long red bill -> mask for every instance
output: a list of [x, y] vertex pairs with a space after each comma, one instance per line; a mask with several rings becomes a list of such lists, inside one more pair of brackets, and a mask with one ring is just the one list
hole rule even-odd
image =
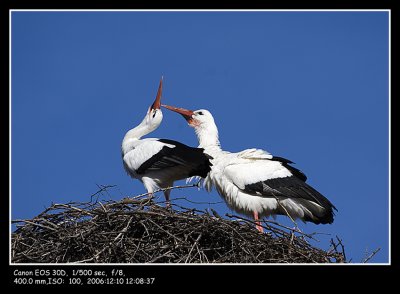
[[161, 78], [158, 89], [157, 95], [155, 100], [151, 106], [151, 109], [160, 109], [161, 107], [161, 101], [162, 91], [163, 77], [161, 77]]
[[165, 105], [163, 104], [162, 106], [172, 111], [176, 112], [180, 114], [189, 122], [192, 120], [192, 115], [195, 113], [191, 110], [189, 110], [182, 108], [175, 107], [173, 106]]

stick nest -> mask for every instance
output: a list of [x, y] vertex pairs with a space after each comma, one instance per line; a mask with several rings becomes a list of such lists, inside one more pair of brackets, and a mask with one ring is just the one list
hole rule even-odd
[[31, 220], [14, 220], [13, 223], [17, 223], [17, 228], [12, 234], [11, 262], [16, 263], [339, 263], [346, 262], [343, 245], [337, 237], [338, 244], [331, 238], [331, 248], [326, 251], [311, 246], [308, 241], [312, 236], [281, 225], [276, 222], [264, 220], [265, 233], [261, 234], [255, 228], [254, 223], [238, 216], [227, 214], [227, 218], [222, 218], [213, 211], [192, 209], [173, 204], [171, 209], [167, 209], [150, 198], [126, 198], [119, 202], [111, 201], [80, 203], [54, 204]]

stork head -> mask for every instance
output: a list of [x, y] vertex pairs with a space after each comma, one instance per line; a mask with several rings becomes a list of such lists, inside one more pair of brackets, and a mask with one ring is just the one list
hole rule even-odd
[[162, 86], [163, 81], [163, 77], [161, 77], [155, 101], [152, 104], [149, 108], [147, 112], [146, 121], [146, 123], [152, 127], [153, 127], [157, 128], [160, 124], [163, 118], [163, 115], [161, 109]]
[[208, 110], [200, 109], [195, 111], [166, 105], [162, 105], [162, 106], [183, 116], [190, 126], [194, 128], [199, 141], [200, 147], [206, 148], [212, 146], [217, 147], [220, 151], [220, 145], [218, 137], [218, 130], [213, 117]]
[[198, 127], [202, 126], [208, 123], [209, 122], [214, 122], [214, 120], [210, 112], [207, 110], [202, 109], [193, 111], [194, 110], [190, 110], [167, 105], [161, 105], [164, 107], [170, 110], [180, 114], [183, 116], [190, 126], [195, 128]]

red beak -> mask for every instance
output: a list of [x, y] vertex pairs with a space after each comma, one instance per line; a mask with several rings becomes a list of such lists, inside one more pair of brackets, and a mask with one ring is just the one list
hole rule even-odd
[[151, 106], [150, 108], [153, 109], [160, 109], [161, 107], [161, 103], [162, 89], [163, 77], [161, 77], [161, 78], [158, 89], [157, 95], [155, 100]]
[[191, 110], [189, 110], [182, 108], [180, 108], [172, 106], [166, 105], [161, 105], [164, 107], [172, 111], [176, 112], [180, 114], [186, 119], [189, 124], [191, 124], [193, 120], [192, 115], [195, 113]]

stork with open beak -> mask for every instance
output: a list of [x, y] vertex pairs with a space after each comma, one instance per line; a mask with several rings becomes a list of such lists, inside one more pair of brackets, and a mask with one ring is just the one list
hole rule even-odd
[[[162, 94], [163, 78], [161, 78], [158, 89], [157, 95], [155, 100], [149, 108], [142, 122], [137, 126], [127, 132], [122, 142], [122, 155], [124, 168], [131, 177], [140, 180], [144, 185], [148, 193], [152, 194], [156, 189], [171, 187], [173, 186], [174, 181], [194, 176], [199, 176], [204, 178], [210, 170], [210, 157], [204, 153], [204, 149], [190, 147], [177, 141], [166, 139], [149, 138], [141, 139], [144, 136], [157, 129], [162, 121], [161, 100]], [[167, 206], [170, 206], [170, 189], [163, 192], [166, 199]]]
[[246, 215], [253, 216], [258, 230], [264, 232], [259, 219], [265, 216], [276, 215], [286, 215], [293, 219], [299, 219], [317, 224], [333, 223], [335, 206], [325, 197], [306, 183], [307, 178], [304, 173], [290, 165], [293, 161], [280, 157], [276, 157], [261, 149], [248, 149], [235, 153], [223, 151], [219, 141], [218, 130], [213, 117], [209, 111], [203, 109], [195, 111], [166, 105], [161, 105], [166, 108], [182, 115], [195, 131], [199, 142], [199, 148], [204, 148], [205, 152], [213, 158], [211, 170], [204, 181], [205, 188], [210, 192], [214, 186], [230, 208], [239, 213]]

